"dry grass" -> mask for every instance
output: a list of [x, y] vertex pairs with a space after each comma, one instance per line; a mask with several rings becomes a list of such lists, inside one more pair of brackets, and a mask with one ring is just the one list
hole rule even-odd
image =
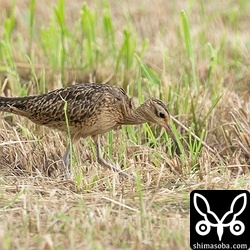
[[[127, 88], [136, 99], [140, 99], [139, 82], [142, 87], [142, 96], [160, 96], [167, 102], [172, 115], [198, 135], [205, 129], [204, 140], [214, 151], [204, 147], [197, 151], [192, 147], [194, 138], [180, 126], [176, 127], [185, 151], [180, 157], [170, 152], [170, 142], [165, 134], [157, 128], [151, 127], [155, 137], [149, 135], [145, 127], [135, 127], [114, 132], [111, 147], [109, 134], [102, 138], [106, 158], [110, 158], [129, 172], [139, 176], [136, 184], [121, 178], [111, 171], [100, 167], [96, 162], [91, 140], [80, 141], [74, 148], [74, 167], [71, 181], [63, 181], [61, 157], [65, 150], [65, 136], [55, 131], [36, 126], [22, 117], [1, 115], [0, 132], [0, 249], [189, 249], [189, 193], [195, 189], [250, 189], [250, 106], [249, 47], [250, 35], [248, 30], [250, 5], [247, 1], [217, 1], [172, 1], [158, 0], [154, 2], [147, 0], [139, 4], [134, 1], [113, 1], [109, 1], [118, 46], [122, 44], [124, 27], [129, 27], [136, 40], [138, 52], [142, 48], [144, 39], [148, 39], [148, 46], [143, 57], [143, 62], [152, 68], [159, 79], [161, 90], [144, 76], [136, 63], [128, 69], [122, 66], [116, 73], [114, 67], [115, 63], [110, 56], [92, 68], [83, 68], [69, 61], [65, 68], [63, 81], [70, 84], [74, 81], [89, 80], [108, 81]], [[11, 68], [7, 59], [0, 60], [0, 78], [2, 95], [11, 96], [23, 94], [18, 85], [25, 86], [25, 94], [36, 94], [38, 90], [31, 68], [32, 67], [40, 83], [45, 82], [45, 89], [50, 90], [62, 85], [57, 69], [53, 68], [41, 47], [38, 35], [34, 38], [32, 46], [33, 56], [32, 66], [29, 63], [19, 43], [29, 52], [27, 15], [30, 0], [18, 1], [15, 11], [15, 27], [12, 35], [11, 44], [15, 69]], [[196, 77], [199, 84], [196, 95], [188, 84], [192, 78], [182, 33], [180, 12], [184, 8], [189, 18], [192, 41], [194, 49]], [[37, 1], [35, 10], [36, 32], [39, 33], [42, 26], [47, 27], [53, 14], [51, 1]], [[72, 30], [79, 16], [80, 1], [66, 1], [65, 6], [67, 27]], [[208, 42], [218, 54], [209, 79], [208, 75], [211, 58]], [[6, 9], [7, 15], [11, 13], [11, 1], [0, 1], [0, 9]], [[89, 8], [101, 12], [101, 2], [89, 1]], [[99, 38], [98, 44], [105, 51], [104, 41]], [[0, 27], [0, 38], [4, 37], [3, 27]], [[7, 18], [2, 16], [1, 21]]]

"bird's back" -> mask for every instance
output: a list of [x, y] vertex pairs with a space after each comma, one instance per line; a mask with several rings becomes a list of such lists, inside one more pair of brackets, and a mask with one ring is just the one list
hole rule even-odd
[[[91, 129], [96, 131], [102, 129], [108, 131], [107, 125], [103, 124], [110, 121], [109, 127], [115, 124], [120, 119], [119, 115], [121, 112], [120, 106], [122, 102], [129, 103], [129, 99], [125, 93], [124, 90], [118, 87], [105, 84], [90, 83], [78, 84], [53, 91], [43, 95], [11, 98], [0, 97], [0, 111], [5, 111], [24, 116], [28, 118], [37, 124], [55, 128], [62, 130], [67, 130], [66, 125], [66, 115], [74, 133], [74, 129], [79, 132], [81, 130]], [[93, 134], [95, 131], [89, 131], [89, 135], [85, 130], [87, 136]], [[84, 133], [78, 136], [81, 136], [85, 137]], [[99, 123], [97, 127], [96, 123]], [[65, 112], [65, 107], [67, 111]]]

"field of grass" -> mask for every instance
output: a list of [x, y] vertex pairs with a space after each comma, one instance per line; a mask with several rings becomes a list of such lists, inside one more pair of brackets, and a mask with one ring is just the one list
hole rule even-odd
[[64, 181], [61, 158], [65, 150], [67, 137], [57, 131], [35, 125], [27, 119], [5, 113], [0, 113], [0, 249], [189, 249], [189, 195], [193, 189], [250, 189], [250, 22], [250, 0], [173, 1], [159, 0], [150, 1], [120, 0], [72, 1], [0, 0], [0, 96], [23, 96], [44, 93], [54, 89], [80, 82], [96, 82], [113, 84], [124, 88], [137, 104], [150, 97], [159, 98], [165, 102], [173, 118], [171, 125], [181, 151], [180, 155], [176, 154], [172, 141], [163, 129], [150, 123], [139, 126], [125, 126], [120, 130], [103, 135], [101, 139], [105, 158], [121, 167], [128, 173], [137, 175], [135, 184], [102, 167], [96, 162], [94, 146], [91, 139], [81, 140], [73, 147], [72, 180]]

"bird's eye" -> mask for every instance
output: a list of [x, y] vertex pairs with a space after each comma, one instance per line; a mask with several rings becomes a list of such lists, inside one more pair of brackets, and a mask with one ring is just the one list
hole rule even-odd
[[161, 112], [159, 114], [160, 119], [161, 118], [165, 118], [165, 114]]

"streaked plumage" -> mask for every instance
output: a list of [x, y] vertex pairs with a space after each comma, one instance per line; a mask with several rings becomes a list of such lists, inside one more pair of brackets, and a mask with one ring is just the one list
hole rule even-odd
[[[43, 95], [11, 98], [0, 97], [0, 111], [8, 112], [26, 117], [38, 125], [43, 125], [66, 132], [67, 130], [65, 115], [65, 104], [67, 108], [66, 116], [69, 122], [71, 137], [74, 142], [81, 138], [92, 137], [96, 144], [98, 162], [104, 166], [109, 167], [117, 171], [122, 175], [129, 176], [117, 167], [111, 165], [102, 158], [99, 144], [98, 135], [109, 131], [116, 128], [121, 125], [126, 124], [140, 124], [146, 122], [153, 122], [165, 127], [167, 131], [170, 131], [169, 124], [169, 113], [164, 103], [157, 99], [152, 98], [145, 101], [142, 105], [137, 108], [133, 107], [132, 102], [123, 89], [118, 87], [105, 84], [89, 83], [78, 84], [53, 91]], [[69, 173], [68, 169], [69, 161], [69, 146], [63, 158], [65, 166], [66, 176], [69, 179]]]

